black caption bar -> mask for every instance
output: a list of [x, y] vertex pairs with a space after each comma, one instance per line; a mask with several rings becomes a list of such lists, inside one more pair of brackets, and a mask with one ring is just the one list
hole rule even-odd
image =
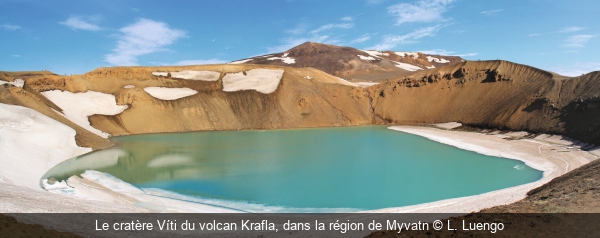
[[40, 224], [45, 227], [86, 237], [225, 237], [387, 237], [444, 237], [448, 236], [459, 237], [600, 237], [600, 214], [489, 214], [481, 213], [464, 215], [454, 214], [410, 214], [364, 213], [316, 214], [144, 214], [97, 214], [87, 213], [65, 214], [47, 214], [18, 213], [16, 214], [4, 214], [15, 218], [20, 222], [31, 224]]

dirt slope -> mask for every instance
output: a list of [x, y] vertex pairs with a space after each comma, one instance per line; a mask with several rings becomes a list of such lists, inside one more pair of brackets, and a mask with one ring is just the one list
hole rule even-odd
[[[118, 105], [126, 105], [130, 106], [124, 112], [114, 116], [100, 115], [93, 115], [88, 118], [92, 126], [111, 135], [123, 135], [147, 133], [212, 130], [269, 129], [360, 125], [372, 123], [372, 118], [367, 91], [359, 87], [350, 86], [347, 82], [317, 70], [308, 68], [300, 69], [271, 66], [247, 65], [213, 65], [209, 66], [163, 67], [156, 68], [144, 67], [127, 67], [101, 68], [85, 74], [72, 76], [44, 75], [24, 77], [25, 85], [23, 89], [8, 85], [0, 90], [0, 103], [16, 104], [32, 108], [77, 129], [79, 127], [66, 121], [58, 112], [62, 110], [38, 92], [53, 90], [64, 90], [76, 93], [90, 90], [114, 95]], [[223, 91], [222, 77], [228, 73], [245, 72], [256, 68], [269, 69], [284, 69], [285, 71], [276, 91], [268, 94], [250, 90], [227, 92]], [[199, 70], [220, 72], [220, 78], [216, 81], [187, 80], [166, 76], [155, 76], [152, 72], [169, 72], [181, 70]], [[150, 95], [143, 88], [153, 86], [175, 88], [187, 88], [199, 91], [195, 95], [175, 100], [161, 100]], [[97, 138], [78, 140], [83, 145], [87, 145]], [[78, 130], [78, 134], [85, 135], [89, 134]], [[123, 88], [132, 84], [135, 88]]]
[[546, 184], [538, 188], [531, 190], [526, 198], [515, 203], [483, 210], [482, 213], [580, 213], [600, 213], [600, 160], [596, 160], [553, 180]]
[[504, 61], [486, 61], [476, 62], [470, 61], [434, 70], [421, 72], [405, 77], [399, 77], [386, 83], [370, 87], [375, 114], [386, 122], [396, 124], [416, 124], [454, 121], [473, 126], [566, 135], [572, 138], [596, 144], [600, 144], [600, 112], [597, 108], [600, 104], [598, 89], [600, 89], [600, 73], [595, 72], [575, 78], [562, 77], [548, 72], [527, 66]]

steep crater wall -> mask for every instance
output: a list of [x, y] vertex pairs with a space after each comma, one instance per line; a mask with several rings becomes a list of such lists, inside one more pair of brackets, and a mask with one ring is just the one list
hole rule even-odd
[[410, 76], [397, 78], [382, 84], [370, 87], [370, 93], [373, 97], [373, 108], [375, 115], [388, 123], [397, 124], [416, 124], [455, 121], [472, 126], [513, 130], [524, 130], [533, 132], [559, 134], [587, 142], [600, 144], [600, 112], [597, 108], [600, 104], [600, 81], [598, 72], [592, 73], [576, 78], [568, 78], [531, 67], [504, 61], [487, 61], [475, 62], [471, 61], [443, 68], [430, 72], [417, 73]]

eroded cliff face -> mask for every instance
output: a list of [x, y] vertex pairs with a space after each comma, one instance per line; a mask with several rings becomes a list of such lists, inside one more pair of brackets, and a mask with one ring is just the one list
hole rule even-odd
[[504, 61], [486, 61], [476, 62], [472, 61], [438, 69], [432, 72], [425, 72], [395, 79], [369, 88], [373, 99], [374, 113], [388, 123], [399, 124], [416, 124], [455, 121], [474, 126], [566, 135], [572, 138], [596, 144], [600, 143], [600, 112], [597, 108], [600, 104], [599, 90], [600, 84], [600, 73], [596, 72], [575, 78], [568, 78], [527, 66]]
[[[154, 98], [143, 91], [144, 82], [129, 82], [137, 88], [115, 92], [118, 104], [127, 104], [131, 107], [123, 113], [113, 116], [97, 115], [90, 117], [90, 123], [114, 135], [162, 132], [212, 130], [269, 129], [359, 125], [371, 123], [371, 116], [368, 105], [369, 101], [365, 90], [332, 82], [317, 82], [322, 77], [332, 77], [313, 70], [296, 71], [287, 69], [275, 92], [266, 94], [253, 90], [245, 90], [230, 92], [223, 91], [221, 79], [215, 82], [199, 82], [162, 78], [165, 82], [161, 84], [171, 87], [184, 87], [199, 91], [196, 95], [172, 101], [162, 100]], [[235, 66], [223, 67], [223, 74], [245, 70], [249, 67]], [[313, 79], [306, 79], [307, 75]]]
[[[78, 145], [95, 148], [104, 148], [111, 145], [109, 141], [85, 129], [90, 126], [113, 136], [148, 133], [220, 130], [273, 129], [362, 125], [371, 124], [422, 124], [455, 121], [474, 126], [566, 135], [572, 138], [596, 144], [600, 144], [600, 73], [596, 72], [573, 78], [564, 77], [531, 67], [504, 61], [482, 61], [478, 62], [465, 62], [433, 70], [422, 71], [409, 76], [400, 76], [381, 84], [364, 89], [316, 69], [260, 65], [219, 65], [172, 67], [123, 67], [101, 68], [83, 75], [63, 76], [47, 73], [2, 73], [3, 81], [12, 82], [22, 78], [25, 82], [22, 88], [9, 84], [0, 85], [0, 103], [20, 105], [34, 109], [76, 129]], [[84, 113], [88, 121], [73, 121], [73, 110], [80, 104], [58, 106], [66, 100], [57, 99], [56, 94], [68, 93], [78, 94], [96, 92], [111, 96], [115, 107], [127, 107], [122, 112], [108, 113]], [[147, 88], [179, 90], [172, 99], [162, 99]]]
[[[76, 129], [78, 133], [78, 145], [97, 148], [105, 147], [111, 143], [82, 128], [86, 122], [76, 124], [64, 117], [72, 118], [79, 115], [71, 111], [78, 108], [76, 94], [81, 93], [97, 92], [114, 96], [116, 106], [127, 106], [125, 110], [114, 115], [93, 114], [89, 116], [89, 124], [94, 128], [114, 136], [147, 133], [221, 130], [274, 129], [362, 125], [369, 124], [373, 121], [368, 92], [363, 88], [352, 86], [348, 82], [311, 68], [292, 68], [273, 66], [241, 65], [210, 65], [204, 66], [170, 67], [127, 67], [101, 68], [83, 75], [65, 76], [47, 74], [39, 75], [16, 75], [26, 80], [23, 88], [8, 85], [0, 90], [0, 103], [16, 104], [32, 108]], [[160, 90], [170, 89], [191, 91], [192, 95], [166, 100], [152, 94], [148, 87]], [[58, 104], [64, 103], [65, 99], [69, 101], [62, 109]], [[81, 107], [88, 105], [82, 103]]]

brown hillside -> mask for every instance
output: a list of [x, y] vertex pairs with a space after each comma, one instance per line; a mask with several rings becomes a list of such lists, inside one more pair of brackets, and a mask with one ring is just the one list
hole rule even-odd
[[598, 92], [600, 81], [598, 72], [592, 73], [576, 78], [567, 78], [527, 66], [504, 61], [483, 61], [479, 62], [467, 62], [434, 70], [420, 72], [410, 76], [400, 77], [383, 84], [368, 88], [373, 96], [373, 105], [376, 115], [389, 123], [406, 124], [432, 123], [454, 121], [473, 126], [558, 134], [597, 144], [600, 143], [600, 112], [596, 108], [600, 103]]
[[[552, 73], [527, 66], [504, 61], [467, 62], [420, 72], [407, 76], [395, 76], [388, 82], [365, 89], [344, 85], [344, 81], [316, 69], [244, 64], [174, 67], [125, 67], [101, 68], [83, 75], [61, 76], [50, 73], [37, 74], [1, 73], [7, 82], [21, 77], [26, 81], [23, 89], [6, 84], [0, 90], [0, 102], [30, 107], [73, 127], [80, 132], [77, 137], [96, 137], [75, 125], [71, 125], [60, 113], [61, 109], [42, 96], [39, 92], [58, 89], [74, 92], [97, 91], [115, 95], [119, 105], [130, 105], [129, 109], [116, 116], [93, 115], [89, 120], [94, 127], [115, 135], [145, 133], [208, 130], [265, 129], [357, 125], [386, 122], [396, 124], [417, 124], [456, 121], [473, 126], [558, 134], [584, 141], [600, 144], [600, 116], [597, 108], [600, 104], [600, 89], [599, 71], [574, 78], [563, 77]], [[221, 72], [221, 78], [227, 73], [244, 71], [255, 68], [285, 69], [284, 76], [277, 90], [269, 95], [252, 90], [229, 92], [223, 92], [221, 79], [213, 82], [177, 79], [152, 75], [154, 71], [207, 70]], [[142, 89], [150, 86], [173, 87], [185, 87], [199, 91], [196, 95], [172, 101], [156, 99]], [[106, 146], [101, 138], [96, 138], [94, 143], [94, 149]], [[124, 89], [124, 85], [135, 85], [133, 89]]]
[[[129, 105], [128, 109], [116, 116], [96, 115], [88, 117], [92, 126], [113, 135], [123, 135], [147, 133], [212, 130], [270, 129], [360, 125], [372, 123], [372, 118], [367, 91], [361, 88], [350, 86], [344, 81], [317, 70], [308, 68], [303, 69], [285, 68], [274, 66], [240, 65], [212, 65], [206, 66], [171, 67], [125, 67], [101, 68], [82, 75], [67, 76], [49, 75], [26, 77], [24, 90], [10, 85], [0, 91], [0, 103], [5, 103], [21, 105], [35, 109], [74, 128], [78, 128], [52, 109], [62, 111], [37, 92], [52, 90], [66, 90], [72, 92], [96, 91], [115, 95], [118, 105]], [[221, 79], [225, 74], [246, 71], [256, 68], [286, 69], [276, 92], [265, 94], [252, 90], [224, 92]], [[195, 80], [187, 80], [152, 75], [152, 72], [185, 70], [208, 70], [221, 72], [220, 80], [214, 82]], [[142, 88], [156, 86], [174, 88], [190, 88], [199, 92], [195, 95], [175, 100], [163, 100], [155, 98], [147, 93]], [[80, 145], [89, 145], [89, 140], [81, 141]], [[124, 89], [125, 85], [134, 85], [136, 88]], [[78, 136], [88, 133], [78, 131]]]
[[[400, 68], [396, 66], [397, 62], [405, 63], [419, 67], [424, 70], [431, 66], [439, 67], [458, 63], [464, 61], [462, 58], [454, 56], [441, 56], [427, 55], [419, 53], [416, 59], [412, 56], [398, 55], [394, 52], [389, 51], [383, 52], [377, 52], [379, 56], [373, 56], [364, 51], [349, 47], [340, 46], [311, 42], [306, 42], [291, 49], [285, 52], [272, 54], [250, 58], [244, 63], [253, 64], [261, 64], [285, 66], [298, 68], [309, 67], [315, 68], [323, 71], [335, 76], [341, 77], [353, 81], [380, 81], [400, 76], [412, 74], [414, 72]], [[449, 63], [438, 63], [434, 61], [429, 61], [428, 56], [447, 59]], [[295, 60], [295, 63], [286, 63], [282, 60], [276, 58], [288, 57]], [[364, 60], [368, 58], [373, 60]]]

